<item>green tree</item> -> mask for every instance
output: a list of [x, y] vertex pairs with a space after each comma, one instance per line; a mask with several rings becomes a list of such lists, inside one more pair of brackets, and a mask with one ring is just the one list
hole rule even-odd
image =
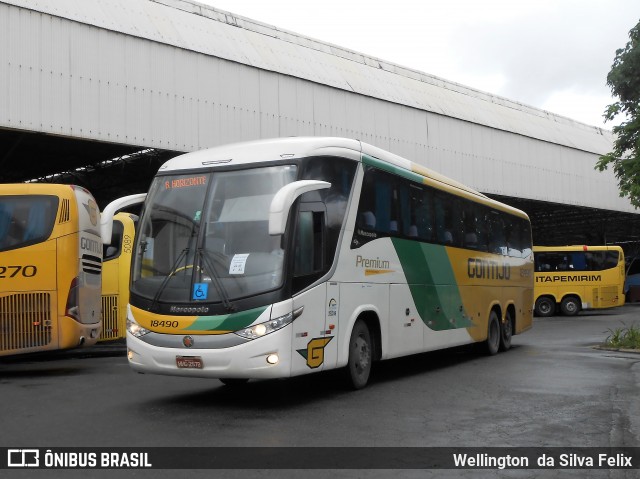
[[619, 186], [621, 196], [628, 196], [634, 208], [640, 208], [640, 22], [628, 32], [630, 40], [623, 49], [618, 49], [611, 69], [607, 77], [607, 83], [610, 87], [614, 97], [619, 100], [607, 107], [604, 114], [605, 121], [611, 121], [620, 115], [623, 119], [619, 125], [611, 128], [615, 138], [613, 146], [613, 151], [600, 157], [596, 165], [597, 170], [604, 171], [611, 163]]

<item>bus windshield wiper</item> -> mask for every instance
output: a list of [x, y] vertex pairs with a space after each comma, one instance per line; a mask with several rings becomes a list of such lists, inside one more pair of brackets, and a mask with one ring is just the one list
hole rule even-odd
[[[181, 252], [176, 259], [174, 263], [171, 267], [169, 273], [166, 275], [153, 298], [150, 309], [153, 310], [162, 294], [168, 284], [169, 280], [174, 276], [179, 265], [182, 260], [186, 258], [190, 250], [190, 245], [192, 241], [197, 235], [198, 229], [196, 224], [192, 223], [191, 227], [190, 238], [185, 248]], [[186, 263], [185, 268], [186, 270]]]
[[220, 297], [223, 307], [229, 312], [235, 311], [237, 309], [235, 305], [231, 303], [229, 296], [216, 271], [213, 264], [208, 251], [203, 248], [198, 248], [196, 253], [204, 262], [209, 271], [212, 282]]
[[181, 252], [176, 259], [174, 263], [171, 267], [170, 272], [165, 276], [156, 293], [152, 301], [151, 305], [150, 310], [154, 310], [160, 297], [165, 289], [170, 279], [175, 273], [177, 268], [180, 263], [187, 255], [190, 249], [189, 247], [185, 247]]

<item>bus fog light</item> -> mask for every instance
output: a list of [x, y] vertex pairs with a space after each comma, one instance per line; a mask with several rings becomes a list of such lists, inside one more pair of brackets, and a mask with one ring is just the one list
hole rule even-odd
[[279, 358], [277, 354], [271, 354], [267, 356], [266, 361], [270, 364], [274, 365], [278, 363], [279, 362]]
[[134, 352], [133, 351], [129, 349], [127, 352], [127, 356], [128, 360], [132, 360], [134, 356]]

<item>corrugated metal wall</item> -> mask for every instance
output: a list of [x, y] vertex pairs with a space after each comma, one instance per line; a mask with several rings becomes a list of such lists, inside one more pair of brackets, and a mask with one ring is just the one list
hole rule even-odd
[[[291, 135], [328, 135], [358, 138], [425, 165], [484, 192], [621, 211], [634, 211], [626, 200], [619, 198], [616, 182], [611, 173], [602, 174], [592, 169], [599, 155], [611, 148], [611, 133], [448, 82], [237, 17], [233, 17], [183, 1], [111, 0], [12, 0], [0, 4], [0, 126], [140, 146], [189, 151], [235, 141]], [[197, 15], [171, 7], [193, 9]]]

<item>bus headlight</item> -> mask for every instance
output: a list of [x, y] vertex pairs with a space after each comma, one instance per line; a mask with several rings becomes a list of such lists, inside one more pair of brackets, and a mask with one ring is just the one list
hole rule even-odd
[[256, 339], [278, 330], [289, 324], [294, 320], [294, 313], [289, 313], [266, 322], [257, 324], [241, 330], [235, 331], [235, 334], [248, 339]]
[[141, 337], [151, 332], [151, 331], [144, 328], [137, 323], [135, 321], [128, 318], [127, 321], [127, 331], [137, 338]]

